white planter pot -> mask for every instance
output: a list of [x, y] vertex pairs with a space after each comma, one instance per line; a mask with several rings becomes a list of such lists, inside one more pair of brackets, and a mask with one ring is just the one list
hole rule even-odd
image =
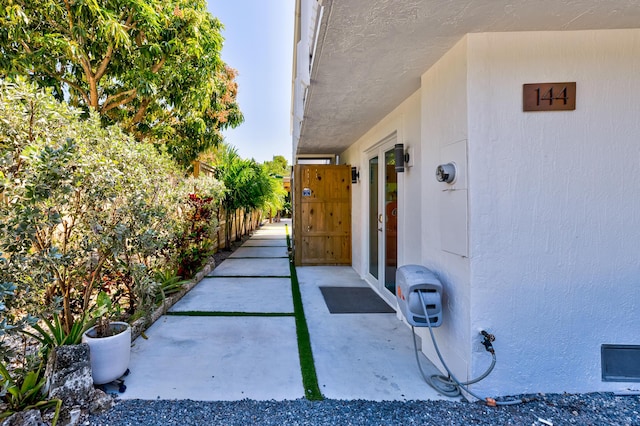
[[128, 368], [130, 358], [131, 338], [131, 327], [125, 322], [113, 322], [109, 326], [124, 329], [124, 331], [109, 337], [95, 337], [95, 327], [91, 328], [84, 333], [82, 337], [82, 342], [88, 344], [90, 348], [90, 360], [94, 384], [98, 385], [111, 382], [123, 376]]

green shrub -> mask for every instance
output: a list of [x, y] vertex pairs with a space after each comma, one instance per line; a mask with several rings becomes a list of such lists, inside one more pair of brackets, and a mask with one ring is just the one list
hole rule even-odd
[[182, 232], [179, 233], [176, 240], [176, 246], [179, 250], [178, 257], [178, 275], [190, 278], [201, 268], [204, 263], [214, 251], [214, 241], [213, 237], [215, 205], [213, 202], [213, 197], [204, 196], [194, 192], [188, 195], [184, 207], [183, 219], [184, 219]]
[[[145, 277], [161, 261], [163, 250], [175, 239], [172, 226], [164, 227], [175, 205], [161, 202], [159, 194], [173, 191], [173, 182], [179, 175], [171, 161], [151, 146], [134, 141], [117, 127], [102, 128], [96, 114], [82, 120], [81, 112], [58, 102], [51, 96], [23, 83], [13, 84], [2, 82], [0, 86], [0, 186], [3, 194], [0, 204], [0, 252], [11, 261], [0, 263], [2, 276], [15, 287], [15, 308], [32, 313], [58, 302], [62, 304], [61, 321], [66, 332], [70, 331], [74, 318], [87, 311], [101, 288], [101, 274], [104, 268], [120, 272], [129, 314], [135, 312], [137, 301], [145, 296], [137, 292], [136, 285], [148, 284]], [[150, 297], [155, 295], [155, 289], [149, 289]]]
[[[155, 272], [187, 265], [191, 275], [212, 251], [215, 243], [215, 211], [225, 187], [213, 178], [185, 179], [170, 158], [151, 145], [135, 141], [115, 126], [103, 128], [97, 115], [84, 116], [82, 112], [56, 101], [50, 93], [40, 91], [24, 82], [10, 83], [0, 80], [0, 352], [1, 362], [10, 356], [2, 347], [3, 334], [17, 331], [28, 323], [35, 326], [33, 336], [43, 344], [43, 356], [53, 346], [76, 343], [87, 325], [93, 309], [100, 309], [98, 295], [109, 298], [114, 315], [147, 316], [156, 305], [159, 295], [175, 291], [179, 283], [171, 279], [159, 279]], [[37, 369], [9, 369], [6, 364], [0, 364], [4, 394], [12, 410], [28, 407], [42, 408], [51, 406], [52, 402], [38, 401], [33, 390], [41, 387], [41, 372]], [[34, 315], [42, 319], [38, 324]]]
[[19, 375], [12, 375], [0, 361], [0, 383], [1, 387], [4, 392], [3, 398], [9, 408], [0, 414], [0, 420], [10, 416], [16, 412], [32, 409], [36, 409], [55, 408], [55, 414], [52, 422], [52, 426], [56, 425], [62, 403], [61, 399], [53, 399], [49, 400], [40, 392], [46, 382], [41, 365], [35, 370], [31, 370]]
[[166, 298], [181, 291], [188, 280], [183, 280], [181, 276], [170, 270], [164, 271], [157, 271], [154, 278], [159, 285], [157, 289], [155, 303], [158, 304], [162, 303]]

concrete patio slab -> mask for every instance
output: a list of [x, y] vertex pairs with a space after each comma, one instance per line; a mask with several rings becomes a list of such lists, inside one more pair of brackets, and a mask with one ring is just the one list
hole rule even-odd
[[300, 283], [304, 279], [305, 285], [318, 287], [327, 285], [331, 286], [348, 287], [370, 287], [367, 283], [359, 277], [351, 266], [305, 266], [296, 268], [297, 273]]
[[281, 240], [286, 241], [286, 236], [284, 228], [282, 228], [282, 231], [277, 233], [266, 233], [258, 231], [254, 232], [251, 237], [251, 239], [270, 240]]
[[185, 317], [167, 316], [160, 319], [147, 330], [148, 339], [137, 338], [132, 348], [130, 367], [131, 373], [126, 379], [127, 391], [119, 395], [121, 399], [187, 399], [205, 401], [224, 401], [245, 399], [262, 400], [281, 400], [302, 398], [304, 394], [298, 356], [294, 317]]
[[259, 228], [254, 231], [254, 234], [280, 234], [284, 235], [286, 231], [285, 230], [286, 226], [291, 227], [283, 222], [279, 223], [266, 224]]
[[279, 258], [255, 259], [241, 259], [227, 258], [211, 272], [208, 276], [249, 276], [278, 277], [285, 277], [290, 276], [289, 259]]
[[285, 231], [286, 226], [287, 227], [291, 228], [291, 223], [292, 223], [291, 219], [284, 219], [280, 222], [266, 223], [254, 231], [256, 233], [274, 233], [272, 234], [281, 233], [284, 235]]
[[286, 239], [261, 239], [255, 238], [257, 239], [250, 239], [243, 243], [242, 247], [287, 247]]
[[[363, 282], [350, 267], [310, 267], [297, 267], [298, 275], [320, 389], [324, 396], [331, 399], [399, 400], [450, 399], [442, 396], [424, 382], [416, 364], [410, 328], [398, 319], [397, 314], [330, 314], [318, 286], [323, 285], [362, 286]], [[439, 373], [424, 355], [420, 354], [422, 364], [427, 374]]]
[[[148, 339], [138, 338], [132, 348], [130, 367], [131, 373], [126, 379], [127, 391], [119, 396], [123, 399], [187, 399], [208, 401], [215, 400], [283, 400], [304, 398], [294, 317], [236, 316], [230, 317], [180, 316], [185, 311], [278, 313], [289, 314], [293, 312], [289, 263], [287, 258], [262, 257], [276, 250], [286, 251], [284, 239], [256, 239], [252, 238], [236, 251], [236, 255], [251, 253], [257, 258], [228, 257], [171, 309], [172, 315], [162, 317], [145, 332]], [[368, 286], [351, 267], [317, 266], [297, 269], [320, 389], [326, 398], [350, 400], [362, 399], [379, 400], [448, 399], [439, 395], [424, 382], [416, 365], [410, 329], [393, 314], [329, 314], [319, 286]], [[438, 372], [421, 353], [422, 364], [428, 374]], [[267, 224], [262, 229], [276, 228], [284, 233], [283, 224]]]
[[293, 313], [293, 304], [291, 292], [291, 282], [289, 278], [236, 278], [220, 277], [218, 278], [205, 278], [168, 311], [173, 312], [196, 311], [221, 312], [254, 312]]
[[288, 258], [287, 247], [247, 247], [243, 246], [237, 249], [228, 258]]

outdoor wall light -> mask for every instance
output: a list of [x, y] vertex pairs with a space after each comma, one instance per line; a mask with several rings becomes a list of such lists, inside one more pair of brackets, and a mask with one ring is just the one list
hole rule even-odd
[[409, 163], [410, 159], [410, 156], [408, 152], [406, 153], [404, 148], [404, 144], [395, 144], [394, 148], [395, 164], [395, 171], [398, 173], [403, 173], [405, 168], [405, 163]]
[[358, 183], [359, 177], [359, 172], [357, 169], [357, 167], [351, 167], [351, 180], [353, 184]]

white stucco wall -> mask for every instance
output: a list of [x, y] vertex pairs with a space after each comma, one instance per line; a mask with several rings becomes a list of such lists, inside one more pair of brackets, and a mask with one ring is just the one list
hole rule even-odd
[[[471, 263], [471, 332], [486, 328], [496, 335], [497, 368], [477, 389], [490, 395], [526, 392], [574, 392], [638, 388], [638, 384], [601, 382], [600, 344], [640, 344], [640, 105], [640, 30], [613, 31], [477, 34], [468, 35], [468, 84], [470, 241]], [[522, 113], [522, 83], [576, 81], [577, 85], [576, 111]], [[480, 372], [487, 362], [484, 353], [474, 352], [474, 373]]]
[[405, 168], [405, 172], [399, 175], [398, 260], [400, 264], [419, 263], [421, 259], [421, 239], [418, 230], [421, 219], [421, 205], [420, 201], [422, 168], [419, 160], [421, 153], [420, 138], [420, 92], [416, 92], [395, 109], [340, 155], [340, 162], [358, 167], [360, 174], [360, 181], [352, 187], [352, 263], [355, 270], [365, 279], [368, 268], [368, 183], [367, 179], [368, 165], [367, 151], [395, 132], [397, 143], [402, 143], [411, 148], [415, 165], [410, 168]]
[[[421, 88], [340, 155], [341, 162], [357, 166], [361, 174], [360, 182], [353, 186], [353, 267], [364, 278], [367, 271], [367, 150], [396, 131], [398, 141], [414, 149], [414, 166], [400, 177], [399, 264], [419, 263], [435, 271], [443, 282], [445, 311], [443, 325], [434, 331], [446, 361], [460, 379], [469, 379], [483, 372], [491, 359], [480, 344], [479, 331], [485, 329], [496, 335], [497, 366], [491, 376], [471, 388], [481, 395], [493, 396], [530, 392], [575, 392], [621, 390], [638, 384], [601, 382], [600, 344], [640, 344], [640, 260], [638, 253], [640, 226], [640, 30], [496, 33], [467, 35], [422, 76]], [[575, 111], [522, 113], [522, 84], [562, 81], [577, 82], [577, 106]], [[436, 165], [456, 161], [461, 177], [454, 186], [437, 182], [434, 176]], [[438, 365], [427, 331], [420, 329], [424, 352]]]
[[[421, 113], [422, 129], [422, 154], [420, 160], [423, 171], [422, 212], [421, 216], [422, 258], [419, 263], [434, 271], [442, 281], [444, 290], [443, 301], [445, 308], [442, 325], [434, 330], [441, 351], [447, 363], [457, 377], [462, 380], [467, 380], [470, 354], [469, 314], [471, 304], [470, 295], [469, 260], [461, 249], [458, 254], [445, 250], [451, 240], [467, 240], [467, 215], [463, 212], [467, 206], [467, 191], [464, 181], [453, 186], [435, 181], [436, 165], [452, 161], [463, 167], [466, 159], [456, 152], [466, 153], [467, 129], [467, 39], [463, 39], [422, 76], [421, 85], [422, 109]], [[435, 364], [439, 364], [427, 329], [419, 329], [418, 333], [422, 338], [424, 351]], [[442, 191], [454, 187], [456, 191]], [[459, 170], [463, 175], [466, 170]]]

